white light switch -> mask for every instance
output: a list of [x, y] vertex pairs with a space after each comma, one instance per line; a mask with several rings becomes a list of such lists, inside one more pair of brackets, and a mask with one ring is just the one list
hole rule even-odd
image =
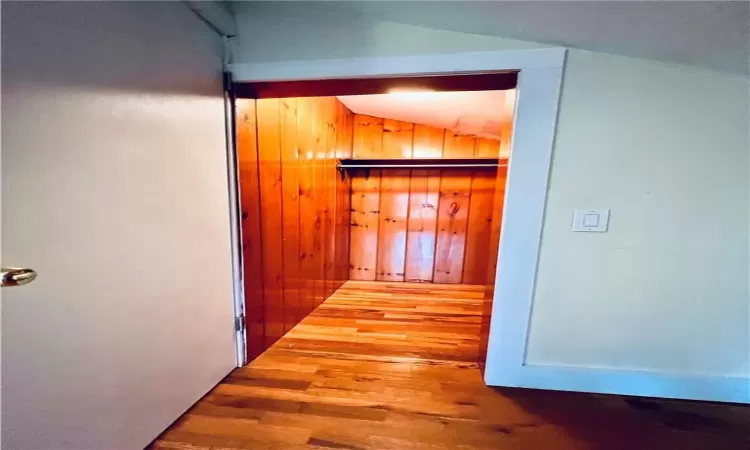
[[608, 209], [575, 209], [573, 217], [572, 231], [579, 232], [606, 232], [608, 229], [608, 225], [610, 210]]
[[585, 213], [583, 219], [583, 226], [586, 227], [597, 227], [599, 223], [600, 219], [600, 218], [599, 214], [587, 213]]

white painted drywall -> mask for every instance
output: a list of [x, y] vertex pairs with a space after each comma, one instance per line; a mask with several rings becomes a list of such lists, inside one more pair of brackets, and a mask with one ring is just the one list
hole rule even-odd
[[[689, 66], [574, 50], [570, 54], [564, 77], [560, 113], [527, 354], [527, 363], [599, 368], [608, 367], [649, 371], [748, 377], [750, 315], [748, 290], [749, 210], [748, 78]], [[320, 13], [318, 5], [236, 4], [239, 33], [235, 54], [236, 63], [441, 53], [468, 51], [537, 48], [539, 44], [383, 22], [374, 17]], [[609, 234], [570, 233], [571, 212], [577, 207], [612, 208]]]
[[234, 368], [233, 303], [223, 94], [221, 39], [180, 2], [8, 2], [2, 4], [2, 263], [37, 269], [39, 276], [31, 285], [3, 290], [2, 447], [9, 449], [141, 449]]
[[424, 1], [399, 2], [381, 1], [359, 1], [337, 2], [336, 9], [400, 23], [465, 33], [489, 35], [599, 52], [620, 54], [640, 58], [688, 64], [747, 74], [749, 69], [747, 55], [750, 51], [750, 31], [748, 24], [750, 9], [748, 2], [712, 0], [708, 1], [629, 1], [624, 2], [584, 1], [434, 1], [427, 5]]
[[[582, 51], [571, 51], [565, 73], [528, 348], [527, 363], [669, 371], [713, 375], [748, 376], [750, 352], [750, 303], [748, 299], [749, 163], [748, 79], [741, 75], [724, 74], [704, 69]], [[570, 233], [571, 216], [575, 207], [612, 208], [609, 233]]]
[[402, 56], [420, 54], [509, 49], [543, 48], [549, 46], [495, 37], [453, 32], [383, 21], [338, 10], [331, 4], [326, 5], [319, 2], [237, 2], [232, 4], [238, 27], [234, 57], [234, 62], [242, 63], [380, 56]]

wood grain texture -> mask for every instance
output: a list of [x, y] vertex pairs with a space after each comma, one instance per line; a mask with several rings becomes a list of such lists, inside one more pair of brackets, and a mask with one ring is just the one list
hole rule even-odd
[[414, 138], [414, 124], [408, 122], [404, 122], [388, 119], [384, 119], [383, 124], [382, 147], [380, 157], [385, 158], [411, 158], [413, 155], [412, 149]]
[[414, 128], [414, 136], [412, 158], [434, 158], [438, 159], [443, 157], [444, 140], [445, 130], [425, 125], [416, 124]]
[[257, 140], [256, 107], [256, 100], [236, 100], [236, 138], [240, 191], [241, 224], [243, 261], [243, 277], [245, 296], [245, 306], [248, 360], [255, 358], [265, 349], [265, 320], [262, 259], [262, 238], [261, 229]]
[[327, 122], [325, 116], [324, 100], [315, 96], [311, 101], [312, 120], [313, 124], [312, 131], [313, 145], [313, 181], [312, 194], [315, 207], [315, 213], [313, 239], [313, 262], [315, 271], [312, 278], [314, 285], [313, 295], [314, 301], [312, 306], [317, 307], [325, 298], [325, 250], [326, 214], [325, 193], [326, 177], [325, 162], [327, 127]]
[[440, 176], [439, 172], [423, 170], [412, 170], [409, 190], [410, 194], [405, 257], [405, 281], [420, 282], [432, 282], [433, 278], [434, 262], [436, 239], [437, 215], [439, 195]]
[[258, 143], [259, 164], [261, 225], [263, 243], [262, 248], [262, 257], [265, 304], [265, 337], [267, 347], [284, 334], [284, 289], [283, 266], [283, 236], [281, 232], [283, 225], [281, 178], [280, 100], [276, 99], [263, 99], [257, 101]]
[[501, 158], [509, 158], [511, 153], [512, 137], [512, 124], [506, 124], [501, 131], [501, 137], [499, 154]]
[[480, 355], [480, 360], [486, 360], [489, 336], [490, 318], [493, 302], [495, 290], [495, 282], [498, 263], [499, 247], [501, 232], [502, 217], [503, 213], [508, 169], [508, 159], [500, 162], [505, 167], [499, 167], [496, 175], [493, 199], [492, 214], [492, 219], [488, 249], [488, 253], [483, 302], [483, 318], [480, 330], [480, 343], [479, 347]]
[[[376, 279], [380, 281], [404, 281], [404, 272], [406, 244], [406, 232], [409, 204], [409, 170], [389, 170], [381, 173], [380, 198], [380, 223], [378, 231], [378, 244], [376, 272]], [[385, 119], [383, 123], [382, 150], [381, 155], [386, 158], [410, 158], [412, 154], [412, 148], [414, 136], [414, 124], [389, 119]]]
[[477, 362], [477, 336], [482, 314], [482, 288], [477, 286], [357, 282], [350, 281], [253, 363], [233, 372], [148, 446], [152, 450], [252, 449], [257, 450], [509, 450], [516, 449], [561, 450], [694, 450], [750, 448], [750, 410], [747, 406], [508, 388], [485, 387]]
[[466, 186], [467, 180], [471, 180], [471, 172], [463, 170], [442, 170], [441, 175], [438, 214], [438, 220], [433, 281], [437, 283], [460, 283], [463, 275], [463, 268], [468, 220], [468, 212], [470, 201], [470, 191]]
[[384, 119], [360, 114], [354, 114], [353, 147], [353, 158], [382, 158], [383, 130]]
[[[336, 98], [261, 99], [255, 108], [252, 102], [239, 103], [243, 109], [238, 109], [238, 153], [240, 157], [241, 195], [243, 207], [243, 253], [245, 264], [248, 341], [248, 354], [251, 359], [274, 342], [295, 325], [344, 282], [348, 268], [348, 210], [340, 215], [345, 225], [335, 228], [337, 195], [335, 160], [337, 150], [351, 155], [351, 127], [346, 128], [346, 118], [353, 116]], [[348, 186], [341, 186], [341, 204], [348, 208]], [[340, 140], [336, 127], [340, 113], [345, 120]], [[340, 283], [336, 285], [335, 267], [341, 267]]]
[[501, 142], [497, 140], [490, 139], [484, 138], [477, 138], [475, 144], [474, 157], [481, 158], [499, 158], [500, 152], [500, 146]]
[[409, 187], [410, 170], [389, 170], [381, 175], [380, 194], [380, 221], [377, 240], [378, 249], [377, 254], [376, 279], [380, 281], [404, 281], [404, 273], [406, 250], [406, 236], [409, 205]]
[[[337, 171], [335, 178], [336, 200], [335, 247], [336, 256], [335, 261], [335, 288], [338, 289], [343, 283], [349, 279], [349, 254], [351, 211], [351, 177], [342, 177]], [[353, 129], [353, 114], [342, 103], [338, 102], [337, 121], [337, 146], [336, 153], [337, 159], [344, 158], [350, 158], [352, 153]]]
[[283, 252], [284, 324], [284, 332], [288, 331], [302, 319], [306, 314], [300, 302], [301, 283], [300, 276], [300, 232], [299, 228], [300, 214], [299, 194], [300, 190], [299, 181], [299, 160], [297, 136], [297, 99], [281, 99], [280, 106], [281, 121], [280, 125], [283, 209], [282, 222]]
[[[416, 282], [432, 282], [433, 278], [438, 204], [439, 196], [440, 172], [433, 170], [413, 170], [410, 179], [410, 194], [405, 259], [405, 280]], [[442, 158], [443, 152], [445, 130], [415, 123], [412, 158]]]
[[476, 141], [476, 137], [468, 136], [454, 133], [446, 130], [444, 138], [443, 158], [470, 158], [474, 157]]
[[299, 224], [300, 230], [300, 275], [301, 281], [300, 302], [304, 317], [315, 308], [315, 300], [314, 296], [316, 268], [313, 256], [315, 252], [314, 245], [315, 223], [316, 216], [315, 203], [313, 192], [314, 188], [313, 181], [315, 160], [314, 155], [315, 147], [313, 141], [313, 117], [312, 113], [313, 101], [308, 98], [298, 98], [298, 144], [300, 148], [299, 174], [300, 194], [300, 220]]
[[[496, 182], [496, 173], [477, 171], [473, 173], [471, 186], [466, 239], [466, 247], [463, 268], [462, 284], [484, 285], [487, 280], [487, 269], [490, 264], [492, 251], [490, 247], [493, 243], [491, 237], [493, 222], [493, 211]], [[495, 249], [498, 243], [494, 243]]]
[[[499, 167], [494, 181], [492, 215], [492, 224], [490, 236], [490, 243], [489, 247], [491, 264], [488, 267], [488, 273], [494, 274], [498, 265], [497, 255], [499, 251], [499, 242], [501, 234], [501, 230], [508, 171], [507, 160], [504, 160], [504, 167]], [[494, 284], [494, 277], [492, 279]]]
[[335, 246], [336, 190], [336, 151], [338, 143], [337, 117], [338, 101], [335, 97], [323, 98], [324, 115], [326, 126], [326, 148], [324, 156], [325, 180], [324, 201], [325, 205], [324, 252], [324, 293], [325, 299], [335, 291]]
[[380, 211], [380, 170], [371, 170], [368, 174], [351, 178], [351, 213], [350, 218], [351, 222], [350, 237], [350, 279], [375, 281], [376, 277], [376, 270], [378, 243], [378, 234]]
[[[381, 170], [372, 170], [361, 176], [352, 178], [350, 248], [350, 279], [363, 280], [376, 280], [376, 274], [378, 243], [378, 231], [380, 219], [380, 186]], [[354, 114], [352, 154], [354, 158], [375, 158], [382, 157], [383, 131], [383, 119], [359, 114]]]
[[[491, 217], [491, 195], [484, 181], [494, 178], [494, 173], [480, 170], [427, 170], [384, 169], [352, 172], [352, 216], [350, 262], [350, 280], [370, 280], [484, 284], [487, 253], [478, 250], [489, 241], [489, 227], [481, 217]], [[498, 157], [500, 141], [457, 134], [449, 130], [356, 114], [353, 149], [355, 159], [470, 158]], [[473, 274], [478, 271], [482, 274], [463, 279], [465, 256]], [[477, 205], [469, 225], [469, 211], [473, 193], [478, 194]], [[376, 213], [371, 211], [380, 211], [377, 227], [373, 217]], [[472, 189], [474, 175], [481, 178]], [[439, 222], [438, 210], [441, 203], [443, 212]], [[439, 185], [444, 184], [442, 204]], [[438, 221], [443, 233], [435, 233]]]

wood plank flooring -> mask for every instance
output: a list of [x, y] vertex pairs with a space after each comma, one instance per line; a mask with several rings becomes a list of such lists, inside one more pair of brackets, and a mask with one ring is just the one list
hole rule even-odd
[[601, 450], [694, 449], [731, 450], [750, 449], [750, 408], [742, 406], [518, 389], [493, 389], [483, 385], [477, 359], [482, 306], [481, 286], [365, 282], [349, 282], [251, 364], [232, 373], [151, 444], [152, 449], [362, 450], [585, 449]]

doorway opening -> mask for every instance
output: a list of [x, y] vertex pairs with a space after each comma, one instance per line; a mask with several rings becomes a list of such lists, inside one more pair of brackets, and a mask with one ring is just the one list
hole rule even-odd
[[516, 97], [516, 71], [475, 75], [236, 84], [236, 129], [241, 204], [247, 353], [250, 362], [288, 333], [284, 342], [309, 349], [326, 340], [326, 352], [354, 346], [393, 357], [418, 357], [481, 365], [485, 358], [492, 303]]

